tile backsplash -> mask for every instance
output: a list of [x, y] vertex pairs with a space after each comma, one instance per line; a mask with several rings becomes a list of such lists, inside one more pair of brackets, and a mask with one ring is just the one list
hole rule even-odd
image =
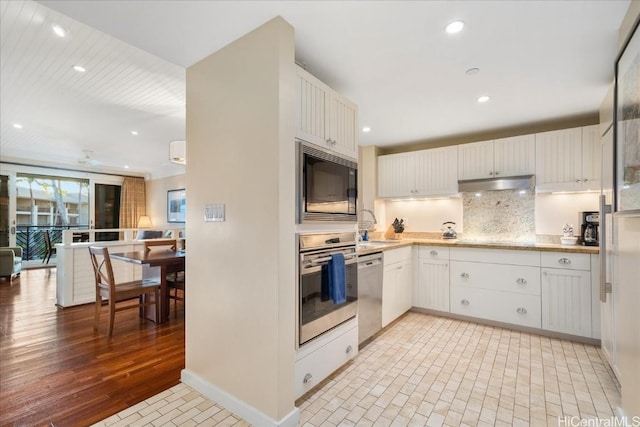
[[463, 193], [463, 210], [464, 240], [524, 242], [536, 242], [535, 193], [530, 190], [501, 190], [499, 191], [487, 191], [480, 193]]

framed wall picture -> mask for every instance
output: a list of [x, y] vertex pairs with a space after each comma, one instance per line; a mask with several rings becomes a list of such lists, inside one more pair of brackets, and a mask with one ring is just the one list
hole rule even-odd
[[185, 189], [178, 189], [176, 190], [169, 190], [167, 196], [167, 221], [170, 223], [184, 223], [186, 219], [186, 193]]
[[640, 32], [638, 28], [638, 21], [617, 60], [615, 70], [616, 74], [614, 124], [616, 159], [616, 212], [640, 214]]

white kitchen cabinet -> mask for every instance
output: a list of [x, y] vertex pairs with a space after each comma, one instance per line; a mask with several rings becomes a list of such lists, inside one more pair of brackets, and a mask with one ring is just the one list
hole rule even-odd
[[358, 159], [357, 128], [357, 106], [343, 96], [339, 94], [302, 68], [296, 67], [296, 113], [295, 117], [296, 129], [296, 137], [324, 148], [354, 159]]
[[445, 312], [449, 312], [449, 248], [443, 247], [420, 246], [418, 249], [417, 266], [414, 270], [416, 275], [413, 285], [412, 300], [412, 306], [422, 308]]
[[540, 253], [536, 251], [466, 248], [450, 248], [450, 309], [453, 313], [530, 327], [541, 328]]
[[575, 335], [589, 337], [593, 337], [592, 322], [592, 289], [590, 265], [590, 256], [586, 254], [570, 254], [549, 252], [543, 254], [542, 283], [542, 325], [543, 329]]
[[378, 197], [384, 198], [397, 197], [422, 197], [440, 195], [447, 195], [457, 193], [458, 189], [457, 176], [457, 148], [453, 146], [406, 153], [378, 156]]
[[600, 149], [599, 126], [594, 125], [585, 127], [567, 129], [536, 134], [536, 191], [579, 191], [600, 189]]
[[382, 326], [384, 327], [403, 314], [411, 308], [412, 278], [411, 246], [385, 251], [384, 256], [383, 284], [382, 301]]
[[358, 354], [358, 330], [356, 322], [347, 322], [315, 340], [298, 351], [295, 364], [295, 396], [298, 398], [319, 384], [331, 374]]
[[535, 135], [523, 135], [508, 138], [458, 145], [458, 179], [463, 180], [490, 178], [495, 178], [528, 175], [535, 173]]

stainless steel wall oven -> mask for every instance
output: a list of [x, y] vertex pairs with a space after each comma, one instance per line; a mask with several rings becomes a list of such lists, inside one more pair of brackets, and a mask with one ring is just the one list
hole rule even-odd
[[[358, 284], [358, 274], [355, 233], [341, 233], [315, 234], [299, 234], [299, 274], [298, 295], [299, 345], [303, 344], [356, 316], [357, 312]], [[344, 258], [345, 282], [346, 297], [344, 302], [336, 303], [327, 290], [328, 276], [330, 272], [328, 266], [333, 254], [341, 253]]]

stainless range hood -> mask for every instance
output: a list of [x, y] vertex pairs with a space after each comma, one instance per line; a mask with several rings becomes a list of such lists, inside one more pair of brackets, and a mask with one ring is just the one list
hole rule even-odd
[[471, 180], [464, 180], [458, 181], [459, 187], [459, 192], [473, 192], [484, 191], [501, 190], [524, 189], [533, 189], [535, 186], [535, 175], [526, 175], [520, 176], [498, 178], [479, 179]]

